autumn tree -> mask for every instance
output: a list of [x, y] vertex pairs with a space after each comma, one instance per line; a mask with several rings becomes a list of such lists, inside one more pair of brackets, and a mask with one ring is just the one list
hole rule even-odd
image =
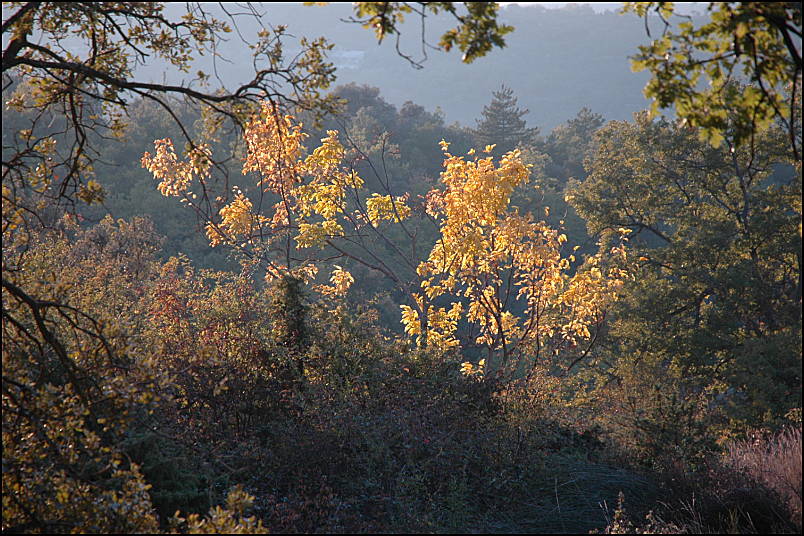
[[[582, 269], [571, 275], [569, 266], [577, 260], [561, 251], [567, 235], [510, 205], [512, 193], [527, 182], [529, 171], [517, 150], [504, 154], [496, 168], [491, 156], [469, 160], [449, 154], [447, 142], [442, 142], [445, 159], [440, 188], [428, 193], [427, 211], [439, 224], [439, 236], [427, 260], [418, 266], [421, 292], [413, 295], [422, 309], [427, 308], [431, 321], [430, 331], [422, 332], [415, 309], [403, 305], [403, 322], [408, 333], [447, 347], [458, 345], [457, 323], [464, 318], [473, 328], [468, 343], [484, 347], [489, 354], [485, 364], [502, 377], [510, 378], [531, 370], [558, 355], [588, 343], [573, 362], [565, 361], [561, 365], [570, 368], [588, 353], [608, 306], [616, 297], [616, 290], [629, 275], [618, 262], [626, 260], [622, 245], [613, 247], [607, 254], [589, 258]], [[448, 308], [424, 304], [447, 298], [452, 301]], [[468, 362], [464, 367], [469, 374], [478, 371]], [[620, 240], [625, 240], [626, 229], [622, 229]]]
[[[3, 530], [90, 531], [154, 531], [157, 527], [143, 475], [121, 452], [121, 442], [132, 419], [148, 410], [148, 403], [161, 388], [142, 346], [130, 342], [126, 317], [87, 297], [98, 298], [120, 278], [90, 279], [97, 287], [85, 295], [68, 281], [80, 268], [72, 263], [64, 274], [57, 267], [69, 261], [64, 240], [41, 234], [44, 227], [71, 237], [70, 223], [59, 223], [65, 207], [72, 211], [76, 204], [102, 202], [103, 189], [92, 173], [101, 136], [121, 137], [131, 95], [152, 100], [171, 113], [190, 144], [194, 141], [167, 96], [176, 95], [205, 108], [210, 127], [221, 117], [236, 121], [253, 96], [278, 98], [277, 87], [290, 82], [281, 96], [304, 107], [318, 102], [316, 93], [331, 81], [332, 68], [324, 62], [325, 42], [308, 43], [298, 60], [283, 61], [273, 48], [284, 38], [283, 30], [263, 34], [257, 56], [275, 59], [247, 85], [227, 91], [197, 89], [188, 85], [151, 84], [137, 79], [133, 71], [146, 57], [156, 56], [181, 72], [189, 70], [192, 52], [208, 53], [232, 27], [207, 13], [202, 5], [190, 6], [185, 17], [172, 20], [158, 3], [4, 3], [3, 56], [4, 105], [15, 111], [29, 124], [4, 137], [2, 174], [3, 278], [3, 378], [4, 454], [9, 454], [3, 480]], [[51, 261], [43, 261], [44, 241], [54, 241]], [[135, 254], [133, 250], [120, 250], [120, 255]]]
[[[217, 19], [202, 4], [188, 4], [185, 16], [174, 19], [166, 13], [164, 4], [31, 3], [7, 3], [2, 30], [9, 43], [3, 53], [4, 90], [9, 90], [6, 106], [28, 116], [29, 124], [12, 137], [4, 134], [3, 183], [3, 244], [24, 243], [28, 238], [18, 236], [57, 219], [64, 205], [101, 202], [105, 196], [101, 184], [93, 177], [93, 163], [99, 158], [97, 136], [121, 137], [132, 96], [148, 100], [164, 108], [176, 123], [190, 151], [198, 151], [199, 144], [223, 128], [227, 120], [237, 130], [250, 115], [257, 100], [269, 99], [281, 108], [332, 110], [335, 98], [320, 94], [334, 79], [334, 70], [325, 55], [330, 46], [324, 39], [299, 40], [300, 52], [289, 59], [282, 54], [289, 39], [286, 26], [279, 25], [263, 30], [251, 45], [256, 70], [253, 79], [235, 87], [210, 88], [211, 75], [199, 71], [192, 80], [173, 85], [144, 82], [135, 76], [136, 67], [152, 57], [161, 59], [180, 72], [191, 71], [192, 52], [214, 55], [217, 44], [237, 26], [234, 14]], [[356, 3], [356, 19], [375, 29], [379, 38], [401, 31], [397, 27], [406, 14], [420, 14], [444, 12], [454, 15], [457, 26], [443, 35], [440, 46], [446, 50], [454, 46], [465, 52], [467, 62], [504, 43], [502, 36], [513, 28], [496, 23], [497, 7], [491, 3], [467, 3], [465, 15], [457, 4], [444, 3]], [[202, 110], [201, 132], [196, 133], [184, 123], [170, 97], [180, 98]], [[208, 211], [215, 212], [230, 198], [229, 187], [200, 192]], [[231, 152], [222, 151], [209, 156], [224, 180]], [[261, 13], [248, 4], [245, 16], [261, 17]], [[12, 268], [6, 255], [4, 271]], [[51, 132], [53, 124], [60, 132]]]
[[[282, 27], [262, 32], [254, 48], [255, 63], [268, 66], [254, 73], [254, 79], [234, 88], [205, 89], [211, 75], [196, 72], [194, 84], [156, 84], [137, 80], [134, 69], [148, 58], [158, 58], [180, 72], [190, 71], [193, 51], [200, 55], [211, 54], [219, 42], [237, 23], [216, 18], [200, 5], [190, 5], [185, 17], [173, 20], [164, 12], [164, 4], [22, 3], [7, 6], [11, 11], [3, 25], [3, 36], [10, 41], [3, 54], [4, 86], [15, 84], [5, 106], [30, 116], [30, 127], [20, 132], [4, 150], [3, 178], [4, 202], [27, 208], [33, 203], [50, 200], [95, 202], [103, 199], [102, 188], [92, 176], [92, 162], [99, 157], [95, 149], [98, 136], [121, 136], [131, 97], [141, 97], [163, 106], [178, 122], [187, 143], [195, 143], [188, 125], [183, 124], [168, 96], [177, 96], [205, 110], [207, 128], [217, 129], [225, 118], [240, 123], [250, 103], [265, 97], [304, 108], [329, 106], [319, 93], [334, 79], [332, 66], [324, 58], [329, 45], [322, 39], [301, 42], [302, 54], [288, 61], [281, 56], [282, 43], [288, 39]], [[62, 128], [59, 137], [43, 126], [57, 117]]]
[[[241, 129], [257, 103], [267, 100], [277, 106], [330, 111], [334, 100], [320, 94], [334, 80], [333, 67], [325, 58], [330, 46], [324, 39], [298, 40], [298, 52], [289, 58], [282, 53], [289, 39], [285, 25], [264, 28], [251, 44], [255, 69], [253, 80], [234, 86], [211, 87], [211, 75], [200, 71], [175, 84], [145, 82], [135, 75], [138, 65], [157, 58], [180, 72], [189, 73], [194, 55], [213, 55], [222, 38], [238, 28], [234, 14], [216, 18], [200, 3], [187, 4], [183, 16], [169, 16], [163, 3], [4, 2], [2, 67], [5, 106], [28, 124], [3, 135], [2, 218], [3, 443], [4, 447], [3, 531], [153, 532], [157, 527], [147, 485], [137, 464], [125, 456], [120, 445], [131, 421], [151, 409], [155, 393], [165, 388], [154, 372], [151, 349], [136, 336], [136, 320], [116, 309], [121, 302], [103, 303], [104, 296], [122, 297], [116, 283], [132, 276], [124, 261], [100, 269], [90, 261], [69, 264], [70, 240], [77, 232], [71, 219], [77, 203], [101, 203], [106, 194], [94, 174], [94, 164], [100, 159], [98, 139], [122, 137], [131, 100], [139, 98], [159, 104], [174, 120], [198, 169], [213, 165], [225, 178], [227, 154], [206, 152], [204, 142], [228, 126]], [[486, 22], [478, 26], [473, 19], [460, 20], [455, 36], [444, 41], [444, 47], [455, 45], [474, 57], [502, 43], [494, 7], [470, 8]], [[262, 530], [259, 525], [216, 508], [208, 524], [194, 517], [186, 519], [191, 530]], [[199, 132], [194, 132], [181, 118], [172, 96], [202, 110]], [[212, 211], [228, 205], [229, 195], [204, 191], [201, 200]], [[389, 4], [380, 15], [381, 25], [389, 31], [405, 7]], [[241, 513], [246, 495], [233, 493], [230, 508]], [[453, 4], [444, 3], [438, 9], [454, 12]], [[262, 16], [249, 4], [247, 16]], [[97, 284], [89, 289], [79, 277]]]
[[[268, 279], [291, 277], [313, 280], [322, 258], [345, 257], [385, 275], [408, 297], [401, 316], [407, 332], [422, 345], [444, 350], [459, 346], [456, 330], [462, 318], [476, 328], [468, 344], [486, 347], [496, 369], [523, 364], [512, 357], [529, 355], [529, 366], [566, 348], [575, 348], [590, 340], [625, 273], [617, 265], [608, 265], [604, 258], [622, 256], [623, 250], [616, 246], [610, 253], [589, 259], [587, 269], [570, 276], [570, 265], [577, 259], [560, 253], [567, 236], [509, 205], [512, 193], [527, 182], [529, 171], [517, 151], [506, 153], [496, 166], [492, 156], [467, 161], [447, 153], [448, 143], [442, 142], [445, 157], [441, 188], [429, 192], [425, 207], [417, 207], [404, 195], [394, 195], [386, 182], [384, 192], [370, 193], [352, 165], [344, 161], [346, 150], [335, 131], [329, 131], [319, 146], [306, 154], [302, 127], [290, 116], [279, 115], [271, 103], [264, 103], [261, 114], [247, 124], [243, 173], [255, 173], [259, 191], [251, 197], [238, 190], [233, 201], [216, 213], [206, 212], [196, 193], [210, 178], [209, 148], [203, 147], [181, 160], [168, 139], [155, 141], [155, 154], [145, 153], [141, 163], [160, 181], [158, 187], [164, 195], [177, 197], [204, 217], [210, 245], [234, 247], [255, 266], [262, 266]], [[439, 229], [438, 238], [426, 261], [420, 263], [416, 247], [417, 230], [412, 221], [413, 211], [423, 209]], [[400, 226], [409, 241], [400, 245], [387, 237], [389, 225]], [[395, 253], [394, 262], [377, 254], [373, 240], [377, 239]], [[450, 297], [448, 308], [439, 304]]]

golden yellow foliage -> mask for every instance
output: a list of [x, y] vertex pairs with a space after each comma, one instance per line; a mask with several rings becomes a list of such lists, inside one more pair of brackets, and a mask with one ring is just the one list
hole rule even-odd
[[476, 366], [469, 362], [463, 362], [461, 366], [461, 373], [466, 376], [470, 376], [483, 377], [485, 373], [485, 359], [481, 359]]
[[178, 512], [170, 521], [175, 533], [176, 529], [192, 534], [267, 534], [268, 530], [263, 526], [262, 521], [253, 516], [245, 517], [245, 512], [253, 505], [254, 497], [246, 493], [238, 484], [228, 494], [225, 508], [218, 506], [211, 508], [205, 519], [197, 514], [191, 514], [186, 518], [181, 517]]
[[348, 271], [344, 270], [339, 266], [335, 265], [330, 278], [331, 285], [320, 285], [315, 289], [325, 296], [334, 297], [345, 296], [354, 281], [353, 277]]
[[[438, 224], [438, 237], [427, 259], [417, 266], [418, 290], [408, 291], [409, 304], [401, 307], [405, 332], [420, 344], [447, 350], [461, 346], [457, 336], [459, 322], [466, 321], [476, 330], [471, 342], [501, 356], [504, 365], [512, 355], [531, 354], [534, 360], [590, 339], [625, 274], [599, 257], [589, 259], [585, 269], [574, 270], [575, 255], [562, 255], [568, 236], [510, 205], [513, 192], [527, 184], [531, 166], [524, 163], [519, 150], [506, 153], [495, 163], [492, 144], [485, 148], [483, 157], [470, 150], [469, 159], [449, 154], [449, 142], [440, 141], [444, 156], [441, 187], [426, 194], [424, 209]], [[220, 221], [208, 221], [207, 234], [213, 246], [223, 242], [257, 247], [257, 232], [263, 243], [283, 235], [297, 249], [332, 247], [346, 256], [336, 239], [350, 240], [368, 226], [378, 233], [383, 222], [402, 223], [413, 213], [406, 196], [364, 192], [364, 181], [343, 161], [347, 152], [332, 129], [306, 157], [302, 127], [289, 115], [281, 115], [267, 102], [246, 128], [247, 153], [242, 171], [259, 174], [258, 185], [279, 198], [270, 217], [255, 214], [252, 202], [239, 191], [232, 202], [219, 211]], [[163, 181], [159, 188], [166, 196], [185, 191], [197, 168], [177, 161], [168, 140], [158, 140], [156, 157], [143, 157], [144, 165]], [[317, 287], [324, 295], [343, 296], [353, 281], [349, 273], [336, 268], [328, 285]], [[624, 256], [624, 249], [614, 248], [612, 257]], [[292, 266], [279, 266], [279, 271], [293, 271]], [[447, 300], [449, 307], [435, 304]]]
[[366, 206], [370, 222], [377, 223], [384, 220], [388, 221], [397, 222], [403, 221], [410, 216], [411, 210], [405, 203], [407, 197], [399, 196], [393, 198], [389, 195], [382, 195], [375, 193], [366, 200]]
[[[562, 257], [562, 248], [568, 237], [543, 222], [534, 221], [531, 214], [524, 215], [510, 205], [512, 192], [528, 181], [529, 166], [523, 163], [519, 151], [506, 153], [496, 166], [491, 156], [469, 160], [448, 153], [449, 143], [441, 142], [445, 157], [441, 181], [444, 188], [428, 193], [426, 210], [439, 221], [439, 237], [428, 258], [417, 268], [422, 294], [417, 296], [418, 309], [402, 306], [402, 321], [408, 334], [427, 344], [447, 348], [458, 345], [454, 334], [461, 317], [476, 326], [479, 334], [473, 342], [500, 354], [503, 366], [514, 353], [530, 353], [537, 359], [539, 353], [577, 345], [580, 341], [590, 339], [594, 326], [600, 323], [607, 305], [613, 299], [625, 272], [614, 267], [602, 273], [599, 258], [590, 259], [588, 268], [570, 276], [574, 256]], [[449, 313], [429, 303], [446, 296], [466, 301], [465, 313], [460, 301], [454, 303]], [[478, 373], [471, 363], [463, 363], [464, 374]], [[625, 251], [616, 247], [612, 252], [621, 257]], [[428, 311], [424, 319], [419, 311]]]
[[208, 146], [203, 144], [189, 151], [186, 161], [179, 161], [172, 142], [169, 138], [154, 141], [155, 152], [153, 156], [147, 151], [141, 159], [142, 166], [152, 173], [155, 179], [160, 180], [158, 188], [161, 193], [166, 196], [183, 196], [195, 177], [205, 179], [209, 177], [211, 165], [211, 152]]
[[231, 241], [250, 240], [253, 235], [258, 233], [261, 225], [267, 222], [266, 218], [252, 212], [253, 206], [250, 200], [241, 192], [237, 191], [235, 198], [231, 203], [220, 209], [219, 213], [221, 217], [220, 223], [216, 225], [209, 222], [206, 226], [206, 233], [212, 248], [227, 240]]
[[302, 132], [302, 124], [293, 124], [293, 117], [289, 115], [281, 116], [272, 103], [264, 102], [260, 114], [245, 126], [244, 137], [247, 147], [247, 152], [243, 167], [243, 174], [254, 172], [261, 176], [259, 184], [264, 186], [266, 190], [281, 193], [290, 189], [300, 178], [303, 172], [301, 161], [303, 153], [303, 142], [307, 135]]
[[[255, 213], [252, 200], [237, 190], [234, 200], [218, 211], [219, 219], [207, 218], [206, 233], [212, 247], [224, 243], [240, 248], [257, 246], [255, 237], [259, 236], [261, 242], [269, 242], [276, 236], [290, 237], [295, 230], [293, 239], [297, 248], [325, 247], [331, 239], [345, 235], [347, 227], [354, 228], [359, 221], [377, 227], [382, 221], [399, 222], [411, 215], [406, 196], [373, 194], [357, 205], [357, 215], [347, 214], [347, 196], [351, 191], [356, 199], [363, 194], [364, 180], [344, 164], [345, 150], [338, 138], [338, 132], [331, 130], [307, 156], [304, 145], [307, 136], [292, 115], [281, 115], [272, 104], [265, 102], [258, 113], [246, 126], [244, 134], [247, 149], [243, 166], [243, 174], [254, 173], [259, 176], [257, 183], [265, 192], [279, 197], [269, 218]], [[169, 139], [155, 141], [155, 154], [145, 153], [141, 162], [160, 182], [158, 188], [165, 196], [184, 196], [184, 200], [192, 202], [193, 196], [188, 194], [189, 187], [196, 176], [203, 182], [209, 177], [209, 148], [203, 145], [188, 153], [188, 161], [180, 161]], [[291, 266], [280, 266], [279, 270], [290, 271]]]

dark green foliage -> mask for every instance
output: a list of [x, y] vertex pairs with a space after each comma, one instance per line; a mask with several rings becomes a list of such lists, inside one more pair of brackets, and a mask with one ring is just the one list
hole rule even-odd
[[601, 348], [598, 385], [603, 410], [610, 425], [648, 463], [666, 466], [682, 460], [695, 467], [714, 443], [758, 426], [777, 426], [788, 411], [801, 406], [801, 305], [800, 282], [801, 236], [801, 177], [799, 172], [769, 180], [779, 164], [788, 162], [784, 138], [777, 130], [757, 139], [759, 151], [739, 150], [728, 137], [727, 146], [716, 149], [699, 140], [692, 129], [665, 121], [652, 121], [640, 114], [634, 123], [613, 122], [597, 132], [597, 149], [588, 166], [589, 176], [569, 189], [572, 204], [587, 221], [590, 233], [606, 234], [622, 226], [634, 230], [631, 241], [635, 274], [616, 309], [607, 341]]
[[185, 513], [204, 513], [210, 508], [210, 498], [207, 478], [200, 473], [201, 469], [198, 463], [193, 463], [188, 449], [177, 443], [167, 436], [158, 434], [143, 428], [129, 431], [128, 436], [123, 445], [125, 452], [135, 463], [139, 464], [142, 472], [151, 487], [150, 494], [151, 500], [163, 524], [178, 511]]
[[286, 275], [278, 279], [271, 290], [272, 299], [269, 308], [270, 317], [273, 324], [273, 339], [280, 346], [285, 347], [294, 352], [303, 352], [309, 345], [309, 337], [306, 321], [307, 307], [304, 303], [303, 288], [304, 282], [296, 277]]
[[547, 165], [545, 173], [548, 177], [557, 179], [558, 185], [563, 188], [571, 177], [582, 181], [586, 176], [586, 171], [584, 167], [584, 160], [591, 155], [593, 149], [594, 133], [606, 123], [602, 115], [592, 112], [589, 108], [583, 107], [575, 117], [555, 128], [543, 143], [542, 150], [550, 157], [550, 161]]
[[530, 112], [526, 109], [517, 108], [517, 100], [512, 89], [503, 85], [500, 89], [493, 92], [493, 97], [490, 103], [482, 109], [482, 119], [478, 119], [474, 133], [478, 151], [489, 145], [496, 145], [493, 154], [499, 156], [521, 145], [527, 146], [534, 143], [538, 134], [538, 128], [528, 128], [527, 123], [522, 117]]

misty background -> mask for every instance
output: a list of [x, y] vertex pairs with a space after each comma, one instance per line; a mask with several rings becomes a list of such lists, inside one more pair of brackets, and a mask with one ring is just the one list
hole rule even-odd
[[[531, 110], [526, 121], [545, 133], [573, 116], [585, 106], [609, 119], [630, 119], [633, 113], [649, 106], [641, 93], [649, 75], [631, 72], [629, 57], [650, 41], [643, 21], [633, 14], [619, 15], [621, 3], [586, 4], [505, 4], [500, 9], [500, 23], [513, 25], [516, 29], [505, 37], [507, 46], [469, 64], [462, 63], [459, 51], [447, 53], [422, 45], [421, 19], [416, 15], [406, 18], [399, 41], [394, 34], [378, 45], [372, 31], [350, 21], [354, 14], [351, 4], [332, 4], [324, 6], [306, 6], [296, 3], [256, 4], [256, 9], [263, 14], [258, 23], [244, 6], [226, 5], [237, 26], [217, 51], [217, 59], [209, 55], [196, 59], [196, 68], [212, 75], [210, 85], [234, 86], [251, 79], [254, 71], [250, 52], [241, 38], [253, 43], [261, 23], [267, 27], [285, 25], [292, 38], [325, 36], [334, 46], [328, 57], [336, 67], [336, 86], [349, 83], [365, 84], [379, 88], [381, 97], [398, 107], [410, 100], [432, 111], [441, 110], [447, 123], [457, 122], [472, 127], [494, 91], [504, 84], [513, 89], [521, 107]], [[176, 83], [188, 77], [155, 61], [138, 69], [135, 75], [150, 81]], [[441, 34], [455, 23], [451, 15], [431, 15], [426, 18], [424, 32], [426, 42], [435, 46]], [[216, 3], [204, 6], [215, 17], [230, 20]], [[182, 3], [167, 6], [167, 15], [172, 16], [184, 9]], [[398, 54], [397, 48], [423, 66], [419, 69]], [[293, 57], [293, 39], [287, 39], [286, 56]], [[689, 12], [699, 6], [689, 3], [680, 10]], [[652, 30], [660, 31], [658, 20]]]

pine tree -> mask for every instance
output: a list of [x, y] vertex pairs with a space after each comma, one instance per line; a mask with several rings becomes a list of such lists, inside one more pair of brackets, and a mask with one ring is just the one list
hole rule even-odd
[[522, 117], [530, 112], [526, 109], [517, 108], [517, 100], [512, 89], [502, 85], [500, 90], [494, 91], [491, 103], [483, 108], [482, 119], [477, 120], [477, 127], [474, 132], [477, 145], [479, 149], [483, 149], [486, 145], [496, 144], [493, 154], [498, 156], [515, 148], [520, 143], [527, 145], [533, 143], [538, 135], [539, 128], [528, 128], [526, 122]]

